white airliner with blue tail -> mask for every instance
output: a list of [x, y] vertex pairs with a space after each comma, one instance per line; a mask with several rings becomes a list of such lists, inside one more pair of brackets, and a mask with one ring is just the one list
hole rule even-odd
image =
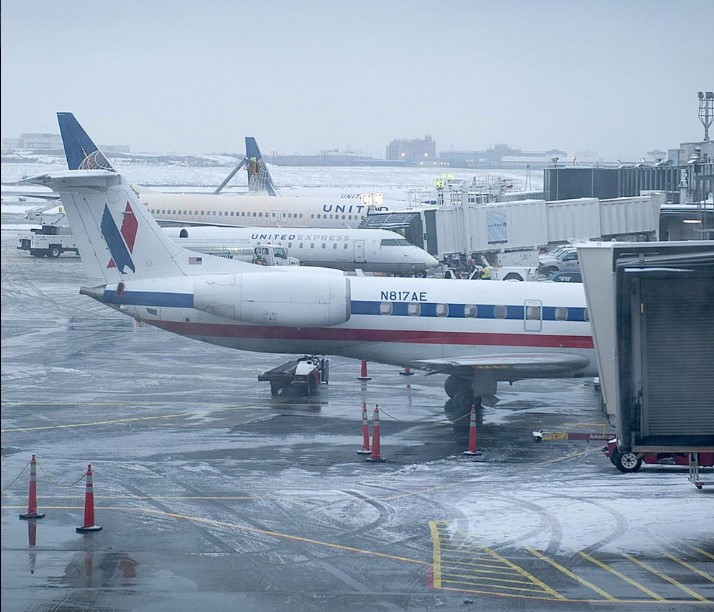
[[532, 378], [559, 378], [597, 375], [595, 353], [582, 284], [572, 283], [507, 283], [392, 277], [348, 276], [336, 270], [304, 267], [264, 267], [187, 250], [167, 237], [125, 179], [113, 170], [62, 171], [26, 179], [26, 183], [45, 186], [60, 194], [91, 283], [79, 291], [135, 319], [193, 339], [247, 351], [342, 356], [447, 374], [445, 390], [452, 399], [446, 409], [462, 415], [473, 405], [494, 405], [498, 382]]
[[426, 276], [429, 269], [439, 265], [438, 260], [422, 249], [410, 243], [400, 235], [389, 230], [373, 229], [291, 229], [275, 230], [267, 228], [217, 227], [164, 227], [164, 232], [174, 241], [188, 249], [231, 258], [234, 251], [247, 249], [251, 252], [255, 246], [270, 244], [284, 246], [290, 255], [300, 260], [300, 265], [335, 268], [339, 270], [368, 272], [404, 276]]

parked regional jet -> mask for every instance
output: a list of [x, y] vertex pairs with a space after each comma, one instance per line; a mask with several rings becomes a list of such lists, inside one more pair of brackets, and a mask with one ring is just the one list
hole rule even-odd
[[439, 262], [425, 251], [411, 244], [400, 235], [389, 230], [373, 229], [335, 229], [275, 230], [263, 228], [186, 227], [182, 228], [167, 227], [163, 230], [173, 241], [191, 250], [230, 258], [233, 251], [249, 247], [251, 252], [256, 245], [273, 244], [285, 247], [290, 255], [299, 259], [301, 265], [327, 267], [347, 271], [358, 270], [403, 276], [416, 275], [425, 277], [427, 269], [437, 266]]
[[[140, 189], [139, 197], [161, 226], [191, 225], [226, 226], [254, 226], [280, 228], [356, 228], [369, 212], [375, 210], [387, 210], [386, 206], [373, 204], [373, 194], [366, 194], [363, 199], [357, 200], [329, 197], [324, 198], [230, 193], [194, 193], [156, 192]], [[57, 114], [69, 169], [85, 168], [82, 164], [90, 163], [89, 167], [112, 169], [111, 165], [71, 113], [61, 112]], [[249, 162], [248, 169], [250, 182], [251, 166]]]
[[29, 184], [46, 186], [60, 193], [88, 275], [96, 284], [82, 288], [79, 292], [149, 325], [202, 341], [249, 351], [304, 354], [332, 354], [449, 374], [444, 387], [451, 400], [445, 406], [463, 414], [473, 404], [493, 405], [498, 382], [532, 378], [595, 376], [597, 372], [593, 341], [582, 285], [573, 283], [478, 283], [456, 280], [355, 276], [321, 268], [263, 267], [186, 250], [168, 239], [120, 173], [104, 170], [54, 172], [25, 180]]

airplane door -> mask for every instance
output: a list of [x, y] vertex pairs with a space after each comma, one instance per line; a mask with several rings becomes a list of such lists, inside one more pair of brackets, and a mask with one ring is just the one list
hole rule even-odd
[[[532, 332], [540, 332], [542, 328], [542, 304], [540, 300], [525, 300], [524, 305], [524, 330]], [[505, 282], [517, 282], [515, 281], [502, 281]]]
[[354, 253], [355, 260], [354, 258], [355, 263], [365, 263], [365, 257], [364, 248], [365, 250], [364, 240], [355, 240]]
[[281, 211], [280, 216], [280, 222], [283, 226], [284, 225], [287, 223], [288, 219], [288, 212], [286, 211]]
[[274, 210], [273, 210], [269, 212], [271, 213], [269, 218], [271, 223], [276, 224], [278, 221], [278, 211]]

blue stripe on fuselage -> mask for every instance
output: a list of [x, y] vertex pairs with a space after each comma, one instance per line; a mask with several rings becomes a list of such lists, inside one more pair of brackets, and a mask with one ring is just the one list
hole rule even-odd
[[[104, 297], [107, 304], [159, 307], [193, 308], [193, 295], [185, 293], [125, 291], [121, 298], [117, 297], [116, 290], [105, 290]], [[448, 304], [448, 315], [437, 315], [437, 303], [420, 303], [420, 317], [449, 318], [455, 318], [496, 319], [494, 311], [495, 306], [491, 304], [476, 304], [476, 317], [465, 315], [465, 304]], [[403, 302], [392, 302], [392, 315], [383, 315], [379, 312], [382, 302], [360, 301], [351, 301], [351, 315], [399, 316], [416, 316], [408, 314], [408, 304]], [[586, 309], [582, 307], [566, 307], [567, 317], [566, 321], [582, 322], [587, 320], [586, 315]], [[524, 305], [506, 305], [506, 320], [524, 320]], [[543, 306], [542, 311], [542, 321], [556, 321], [556, 308]]]

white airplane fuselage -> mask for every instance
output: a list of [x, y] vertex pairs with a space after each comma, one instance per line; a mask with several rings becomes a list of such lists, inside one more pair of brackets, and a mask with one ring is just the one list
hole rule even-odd
[[274, 244], [286, 248], [290, 256], [298, 258], [301, 265], [325, 267], [346, 271], [360, 269], [365, 272], [401, 275], [411, 275], [423, 273], [428, 269], [438, 265], [438, 261], [425, 251], [411, 244], [399, 234], [388, 230], [372, 229], [279, 228], [243, 227], [164, 227], [164, 232], [175, 242], [188, 249], [230, 258], [233, 251], [268, 244]]
[[160, 225], [191, 225], [252, 226], [282, 228], [357, 228], [370, 210], [386, 210], [386, 206], [370, 207], [358, 201], [335, 198], [321, 198], [240, 194], [161, 193], [145, 191], [140, 193], [140, 198]]
[[[582, 285], [563, 283], [505, 283], [434, 279], [354, 277], [339, 278], [337, 291], [332, 291], [332, 298], [338, 305], [333, 313], [342, 322], [324, 325], [323, 313], [316, 311], [328, 300], [323, 298], [324, 276], [317, 273], [291, 277], [286, 273], [283, 280], [266, 272], [262, 276], [274, 291], [261, 295], [251, 291], [251, 303], [241, 301], [240, 292], [232, 289], [241, 282], [231, 284], [231, 293], [211, 282], [205, 285], [190, 277], [128, 283], [119, 300], [108, 286], [102, 298], [105, 303], [121, 305], [121, 311], [140, 320], [175, 333], [206, 342], [248, 351], [339, 355], [402, 366], [424, 360], [456, 358], [486, 353], [491, 356], [551, 352], [582, 356], [588, 360], [589, 366], [577, 375], [597, 376], [594, 349]], [[299, 324], [289, 324], [297, 316], [302, 317]], [[259, 308], [257, 315], [248, 311]], [[250, 283], [260, 282], [254, 276]]]

